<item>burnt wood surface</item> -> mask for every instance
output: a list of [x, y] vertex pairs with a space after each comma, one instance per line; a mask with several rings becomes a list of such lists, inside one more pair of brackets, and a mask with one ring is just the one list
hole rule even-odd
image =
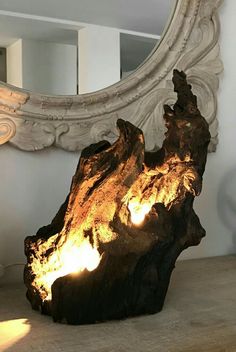
[[[167, 129], [162, 147], [158, 152], [146, 153], [142, 131], [127, 121], [118, 120], [117, 125], [120, 131], [120, 137], [112, 146], [105, 140], [83, 149], [76, 172], [73, 178], [69, 195], [50, 225], [41, 228], [35, 236], [30, 236], [25, 239], [25, 252], [28, 262], [25, 268], [24, 279], [27, 289], [27, 296], [34, 309], [40, 309], [43, 313], [52, 315], [54, 321], [75, 324], [93, 323], [110, 319], [117, 319], [144, 314], [156, 313], [162, 309], [169, 283], [171, 274], [178, 256], [187, 247], [199, 244], [205, 233], [193, 208], [194, 197], [200, 193], [202, 184], [202, 176], [204, 172], [210, 135], [207, 123], [197, 108], [197, 100], [188, 84], [184, 73], [174, 70], [173, 80], [174, 88], [178, 98], [173, 108], [164, 105], [164, 117]], [[101, 188], [104, 193], [104, 204], [111, 196], [117, 205], [115, 215], [109, 225], [118, 237], [108, 242], [98, 235], [96, 239], [90, 233], [84, 233], [84, 236], [89, 236], [91, 243], [97, 241], [102, 258], [97, 268], [90, 272], [85, 270], [81, 273], [58, 278], [52, 285], [52, 300], [45, 302], [32, 284], [34, 274], [31, 269], [33, 250], [39, 241], [46, 241], [53, 235], [61, 236], [77, 226], [89, 207], [99, 198]], [[176, 196], [167, 208], [162, 202], [155, 203], [141, 226], [133, 226], [129, 220], [125, 225], [120, 218], [122, 207], [121, 200], [142, 173], [145, 167], [159, 169], [157, 190], [161, 191], [162, 187], [169, 184], [173, 175], [179, 175]]]

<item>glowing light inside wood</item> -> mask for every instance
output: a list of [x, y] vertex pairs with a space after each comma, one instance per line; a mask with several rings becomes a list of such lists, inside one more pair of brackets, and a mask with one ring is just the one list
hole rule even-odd
[[81, 244], [74, 242], [70, 239], [60, 248], [56, 250], [49, 256], [48, 260], [41, 264], [38, 260], [33, 260], [32, 266], [37, 273], [34, 283], [35, 287], [43, 287], [47, 294], [44, 296], [44, 300], [51, 300], [51, 287], [55, 280], [60, 277], [70, 274], [75, 274], [81, 272], [86, 269], [89, 271], [96, 269], [100, 262], [101, 257], [97, 249], [92, 247], [92, 246], [86, 238]]
[[135, 201], [133, 202], [131, 201], [128, 206], [131, 216], [131, 220], [133, 224], [138, 225], [142, 224], [145, 218], [145, 217], [149, 212], [151, 210], [152, 204], [144, 203], [146, 204], [140, 204], [139, 202]]

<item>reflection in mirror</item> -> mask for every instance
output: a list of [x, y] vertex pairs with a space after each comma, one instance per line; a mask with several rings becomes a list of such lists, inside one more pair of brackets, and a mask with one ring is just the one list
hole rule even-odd
[[6, 48], [0, 48], [0, 81], [6, 82], [7, 78], [6, 71]]
[[138, 36], [122, 33], [120, 35], [121, 63], [120, 62], [121, 69], [121, 79], [125, 78], [128, 75], [135, 71], [144, 61], [149, 55], [152, 51], [156, 45], [159, 39], [151, 37]]
[[11, 0], [0, 6], [0, 80], [21, 88], [34, 92], [51, 95], [73, 95], [93, 92], [109, 86], [117, 82], [136, 70], [150, 54], [158, 42], [165, 27], [175, 4], [177, 0], [168, 0], [164, 2], [160, 0], [146, 0], [144, 4], [143, 0], [127, 0], [123, 5], [119, 2], [100, 0], [98, 5], [97, 0], [71, 0], [67, 1], [59, 0], [54, 7], [45, 0], [33, 3], [28, 8], [26, 0], [19, 2]]

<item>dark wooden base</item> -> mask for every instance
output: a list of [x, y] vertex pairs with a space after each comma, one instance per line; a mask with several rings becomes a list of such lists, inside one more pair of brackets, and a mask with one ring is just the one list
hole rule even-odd
[[[198, 244], [205, 233], [192, 207], [194, 198], [200, 191], [210, 137], [207, 123], [198, 110], [196, 97], [192, 93], [183, 72], [174, 71], [173, 81], [178, 98], [173, 110], [166, 105], [164, 118], [168, 129], [162, 149], [154, 153], [145, 153], [142, 132], [128, 122], [119, 119], [120, 138], [112, 147], [106, 140], [90, 146], [82, 152], [79, 164], [72, 182], [70, 193], [51, 224], [40, 229], [35, 236], [27, 237], [25, 241], [25, 252], [28, 260], [24, 275], [28, 298], [34, 309], [39, 309], [45, 314], [50, 314], [56, 322], [66, 322], [70, 324], [86, 324], [144, 314], [156, 313], [162, 309], [169, 283], [171, 274], [178, 256], [187, 247]], [[52, 284], [52, 301], [43, 301], [40, 291], [32, 285], [34, 274], [31, 264], [39, 243], [46, 242], [53, 235], [58, 234], [58, 240], [76, 227], [85, 209], [89, 210], [93, 203], [99, 200], [102, 207], [104, 201], [109, 210], [109, 196], [116, 205], [116, 211], [109, 225], [116, 237], [110, 241], [104, 241], [98, 232], [96, 239], [93, 230], [84, 232], [84, 237], [88, 236], [91, 244], [96, 240], [98, 244], [98, 250], [102, 256], [100, 263], [96, 269], [90, 272], [86, 270], [79, 274], [70, 274], [59, 278]], [[155, 170], [155, 175], [150, 177], [149, 184], [143, 189], [144, 193], [155, 184], [158, 196], [164, 188], [167, 193], [162, 202], [160, 196], [140, 226], [133, 226], [128, 214], [126, 224], [121, 219], [121, 212], [126, 211], [122, 199], [144, 171], [144, 167]], [[99, 188], [106, 195], [101, 203]], [[43, 256], [49, 256], [52, 249], [43, 252]], [[171, 182], [175, 183], [176, 187], [171, 188]], [[174, 195], [167, 195], [171, 191]]]

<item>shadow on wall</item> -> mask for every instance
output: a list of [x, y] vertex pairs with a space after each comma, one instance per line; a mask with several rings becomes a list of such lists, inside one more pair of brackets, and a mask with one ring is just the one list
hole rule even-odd
[[217, 208], [219, 217], [225, 226], [232, 232], [233, 246], [234, 251], [236, 252], [236, 167], [232, 169], [223, 177], [219, 186], [219, 190], [217, 198]]

